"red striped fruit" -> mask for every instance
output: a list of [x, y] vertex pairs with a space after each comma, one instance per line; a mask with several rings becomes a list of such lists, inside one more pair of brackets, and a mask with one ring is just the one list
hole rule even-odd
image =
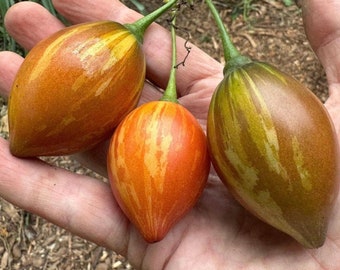
[[120, 124], [114, 134], [111, 141], [108, 156], [108, 171], [114, 196], [125, 214], [141, 233], [148, 242], [153, 242], [161, 240], [173, 225], [195, 205], [206, 183], [210, 167], [210, 159], [208, 154], [206, 137], [201, 127], [193, 116], [182, 106], [176, 103], [165, 101], [156, 101], [145, 104], [131, 112]]
[[71, 26], [56, 33], [37, 44], [28, 54], [17, 75], [13, 85], [9, 102], [10, 151], [15, 155], [20, 157], [50, 155], [65, 155], [90, 148], [104, 139], [109, 138], [115, 128], [128, 112], [136, 106], [144, 83], [145, 75], [145, 61], [143, 52], [134, 35], [122, 25], [111, 21], [100, 21]]
[[209, 111], [207, 127], [209, 146], [212, 156], [213, 165], [222, 180], [243, 206], [259, 218], [291, 236], [307, 248], [315, 248], [321, 246], [325, 240], [329, 217], [338, 193], [339, 164], [337, 139], [331, 121], [325, 108], [311, 92], [291, 77], [264, 63], [252, 62], [229, 72], [219, 86], [214, 94]]

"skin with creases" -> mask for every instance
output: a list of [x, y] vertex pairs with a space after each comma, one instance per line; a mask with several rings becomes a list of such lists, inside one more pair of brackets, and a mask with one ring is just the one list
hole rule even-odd
[[304, 246], [308, 248], [317, 248], [324, 244], [327, 231], [328, 219], [338, 192], [339, 162], [337, 141], [333, 126], [324, 107], [312, 93], [297, 81], [273, 67], [264, 63], [254, 62], [236, 69], [223, 79], [213, 96], [208, 118], [208, 130], [209, 148], [212, 154], [213, 164], [222, 180], [233, 194], [245, 208], [264, 221], [293, 237]]
[[181, 219], [197, 202], [205, 186], [210, 169], [210, 161], [205, 133], [195, 118], [183, 106], [173, 102], [163, 101], [153, 101], [145, 104], [131, 112], [118, 127], [111, 141], [108, 156], [108, 171], [112, 189], [115, 197], [122, 210], [141, 233], [146, 241], [155, 242], [163, 239], [171, 227]]
[[12, 87], [9, 103], [10, 149], [15, 156], [23, 157], [53, 155], [65, 155], [88, 149], [109, 137], [114, 129], [128, 112], [135, 108], [139, 99], [145, 78], [145, 61], [143, 52], [135, 37], [123, 25], [110, 21], [100, 21], [81, 24], [66, 28], [41, 41], [30, 51], [18, 72]]

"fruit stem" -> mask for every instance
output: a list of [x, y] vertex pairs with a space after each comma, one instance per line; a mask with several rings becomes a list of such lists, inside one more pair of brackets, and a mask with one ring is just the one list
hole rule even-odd
[[175, 10], [170, 14], [172, 15], [171, 26], [171, 39], [172, 49], [171, 68], [168, 83], [166, 88], [161, 99], [159, 100], [165, 101], [169, 101], [173, 102], [178, 103], [177, 96], [176, 77], [177, 65], [176, 67], [177, 58], [177, 54], [176, 33], [176, 24], [177, 10]]
[[212, 1], [213, 0], [205, 0], [205, 1], [209, 8], [212, 14], [218, 29], [222, 42], [224, 54], [224, 58], [226, 63], [224, 69], [224, 73], [225, 75], [235, 69], [243, 65], [251, 62], [251, 61], [248, 57], [241, 55], [241, 54], [234, 45], [226, 28], [215, 6]]
[[177, 3], [178, 0], [167, 0], [165, 4], [154, 11], [131, 24], [125, 24], [125, 26], [128, 30], [134, 34], [139, 43], [143, 44], [143, 40], [144, 34], [147, 28], [159, 17]]

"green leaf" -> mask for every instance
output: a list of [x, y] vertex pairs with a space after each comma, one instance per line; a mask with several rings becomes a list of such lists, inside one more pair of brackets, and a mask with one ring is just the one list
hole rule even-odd
[[4, 25], [4, 18], [6, 13], [10, 6], [11, 6], [15, 3], [14, 2], [13, 0], [0, 0], [0, 7], [1, 25], [0, 24], [1, 39], [2, 43], [0, 43], [2, 45], [0, 48], [2, 50], [6, 50], [15, 51], [17, 48], [15, 40], [11, 37], [9, 35]]
[[148, 13], [148, 12], [143, 4], [141, 3], [137, 0], [130, 0], [130, 1], [138, 10], [142, 15], [147, 15]]
[[286, 7], [293, 5], [294, 3], [294, 1], [292, 0], [282, 0], [285, 6], [288, 6]]

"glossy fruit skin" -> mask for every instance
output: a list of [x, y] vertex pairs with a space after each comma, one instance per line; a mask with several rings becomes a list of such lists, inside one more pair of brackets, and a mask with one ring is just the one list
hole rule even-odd
[[327, 230], [328, 220], [338, 193], [339, 161], [337, 140], [332, 123], [325, 108], [313, 94], [297, 81], [268, 64], [257, 62], [253, 62], [230, 72], [218, 86], [213, 96], [208, 115], [207, 134], [213, 164], [219, 176], [239, 202], [252, 213], [269, 224], [290, 235], [307, 248], [315, 248], [320, 246], [324, 243]]
[[206, 136], [203, 130], [195, 118], [182, 106], [176, 103], [167, 101], [153, 101], [145, 104], [131, 112], [120, 124], [112, 137], [108, 155], [108, 171], [113, 193], [118, 203], [125, 214], [141, 233], [146, 241], [155, 242], [163, 239], [171, 227], [183, 217], [197, 202], [206, 184], [210, 168], [210, 158], [208, 152]]
[[110, 21], [101, 21], [81, 24], [65, 28], [37, 44], [28, 54], [15, 79], [10, 96], [9, 105], [10, 149], [13, 155], [21, 157], [70, 154], [90, 148], [101, 141], [110, 137], [114, 129], [129, 111], [135, 108], [139, 99], [145, 78], [145, 58], [140, 45], [134, 36], [123, 25]]

